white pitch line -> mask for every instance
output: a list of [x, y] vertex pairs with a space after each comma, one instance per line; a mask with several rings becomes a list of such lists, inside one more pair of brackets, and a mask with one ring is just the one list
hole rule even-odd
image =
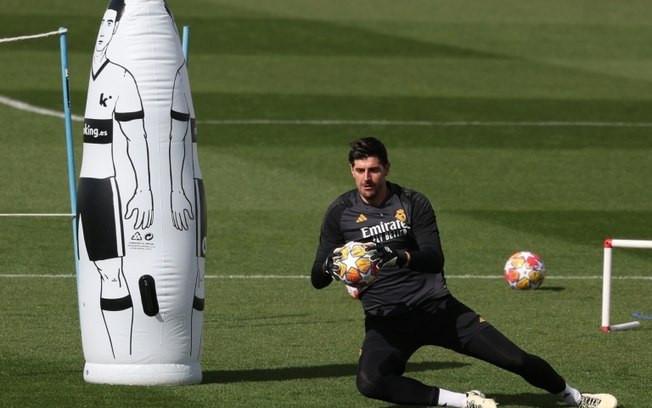
[[[583, 276], [565, 276], [546, 276], [544, 280], [603, 280], [603, 275]], [[486, 275], [446, 275], [446, 279], [504, 279], [503, 275], [492, 275], [494, 276]], [[652, 280], [652, 276], [613, 276], [612, 279], [617, 280]]]
[[12, 278], [23, 279], [27, 278], [34, 279], [51, 279], [72, 278], [77, 277], [73, 274], [54, 274], [50, 275], [46, 274], [0, 274], [0, 278]]
[[[594, 121], [473, 121], [439, 121], [417, 120], [349, 120], [327, 119], [254, 119], [197, 120], [197, 124], [222, 126], [227, 125], [259, 125], [324, 126], [403, 126], [426, 127], [568, 127], [633, 128], [647, 128], [652, 127], [652, 122], [630, 122], [616, 121], [612, 122]], [[63, 118], [64, 112], [39, 107], [4, 96], [0, 95], [0, 103], [13, 108], [42, 115]], [[83, 122], [83, 117], [76, 115], [71, 115], [72, 121]]]
[[[60, 118], [64, 118], [65, 116], [63, 112], [39, 107], [20, 101], [4, 96], [0, 95], [0, 103], [13, 108], [20, 110], [45, 116], [51, 116]], [[74, 121], [83, 121], [83, 118], [79, 116], [71, 115], [71, 119]]]
[[[232, 280], [305, 280], [311, 277], [308, 275], [206, 275], [205, 279]], [[63, 278], [76, 278], [75, 274], [0, 274], [0, 278], [35, 279], [44, 278], [42, 279]], [[503, 275], [447, 275], [446, 279], [462, 279], [495, 280], [504, 279]], [[603, 280], [602, 275], [593, 275], [591, 276], [546, 276], [545, 280]], [[629, 280], [652, 281], [652, 276], [613, 276], [612, 280]]]

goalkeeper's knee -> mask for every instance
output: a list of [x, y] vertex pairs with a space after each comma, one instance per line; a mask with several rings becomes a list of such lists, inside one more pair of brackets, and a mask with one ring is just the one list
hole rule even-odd
[[402, 375], [405, 371], [405, 361], [397, 355], [393, 353], [379, 352], [364, 352], [359, 364], [356, 379], [356, 384], [359, 391], [364, 396], [375, 399], [386, 400], [389, 396], [391, 386], [389, 378], [394, 378]]
[[377, 375], [370, 376], [363, 372], [359, 372], [356, 378], [356, 385], [359, 392], [363, 395], [369, 398], [378, 399], [382, 399], [383, 392], [382, 381], [381, 376]]

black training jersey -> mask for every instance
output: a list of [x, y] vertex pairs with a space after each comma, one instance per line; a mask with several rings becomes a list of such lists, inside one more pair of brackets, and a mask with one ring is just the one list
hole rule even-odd
[[361, 290], [359, 297], [367, 314], [380, 316], [401, 314], [431, 299], [443, 297], [449, 293], [446, 285], [443, 268], [444, 258], [434, 211], [429, 201], [424, 195], [388, 182], [388, 196], [380, 206], [376, 207], [364, 203], [356, 189], [344, 193], [330, 205], [324, 217], [321, 229], [320, 240], [311, 274], [313, 287], [320, 288], [327, 286], [333, 279], [322, 271], [322, 265], [334, 249], [350, 241], [382, 243], [396, 250], [407, 250], [410, 254], [410, 261], [408, 267], [388, 266], [382, 268], [376, 281], [371, 285]]

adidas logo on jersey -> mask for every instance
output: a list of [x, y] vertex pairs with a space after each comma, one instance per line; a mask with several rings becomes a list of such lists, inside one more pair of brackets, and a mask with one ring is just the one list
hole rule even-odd
[[367, 221], [367, 217], [363, 214], [360, 214], [356, 221], [356, 223], [361, 223]]

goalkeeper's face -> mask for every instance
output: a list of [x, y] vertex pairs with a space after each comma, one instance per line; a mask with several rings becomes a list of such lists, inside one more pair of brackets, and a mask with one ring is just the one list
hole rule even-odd
[[362, 159], [355, 160], [351, 168], [351, 172], [356, 184], [357, 189], [363, 200], [368, 204], [376, 206], [380, 205], [387, 195], [386, 177], [388, 176], [390, 168], [390, 163], [383, 165], [379, 159], [373, 155]]

